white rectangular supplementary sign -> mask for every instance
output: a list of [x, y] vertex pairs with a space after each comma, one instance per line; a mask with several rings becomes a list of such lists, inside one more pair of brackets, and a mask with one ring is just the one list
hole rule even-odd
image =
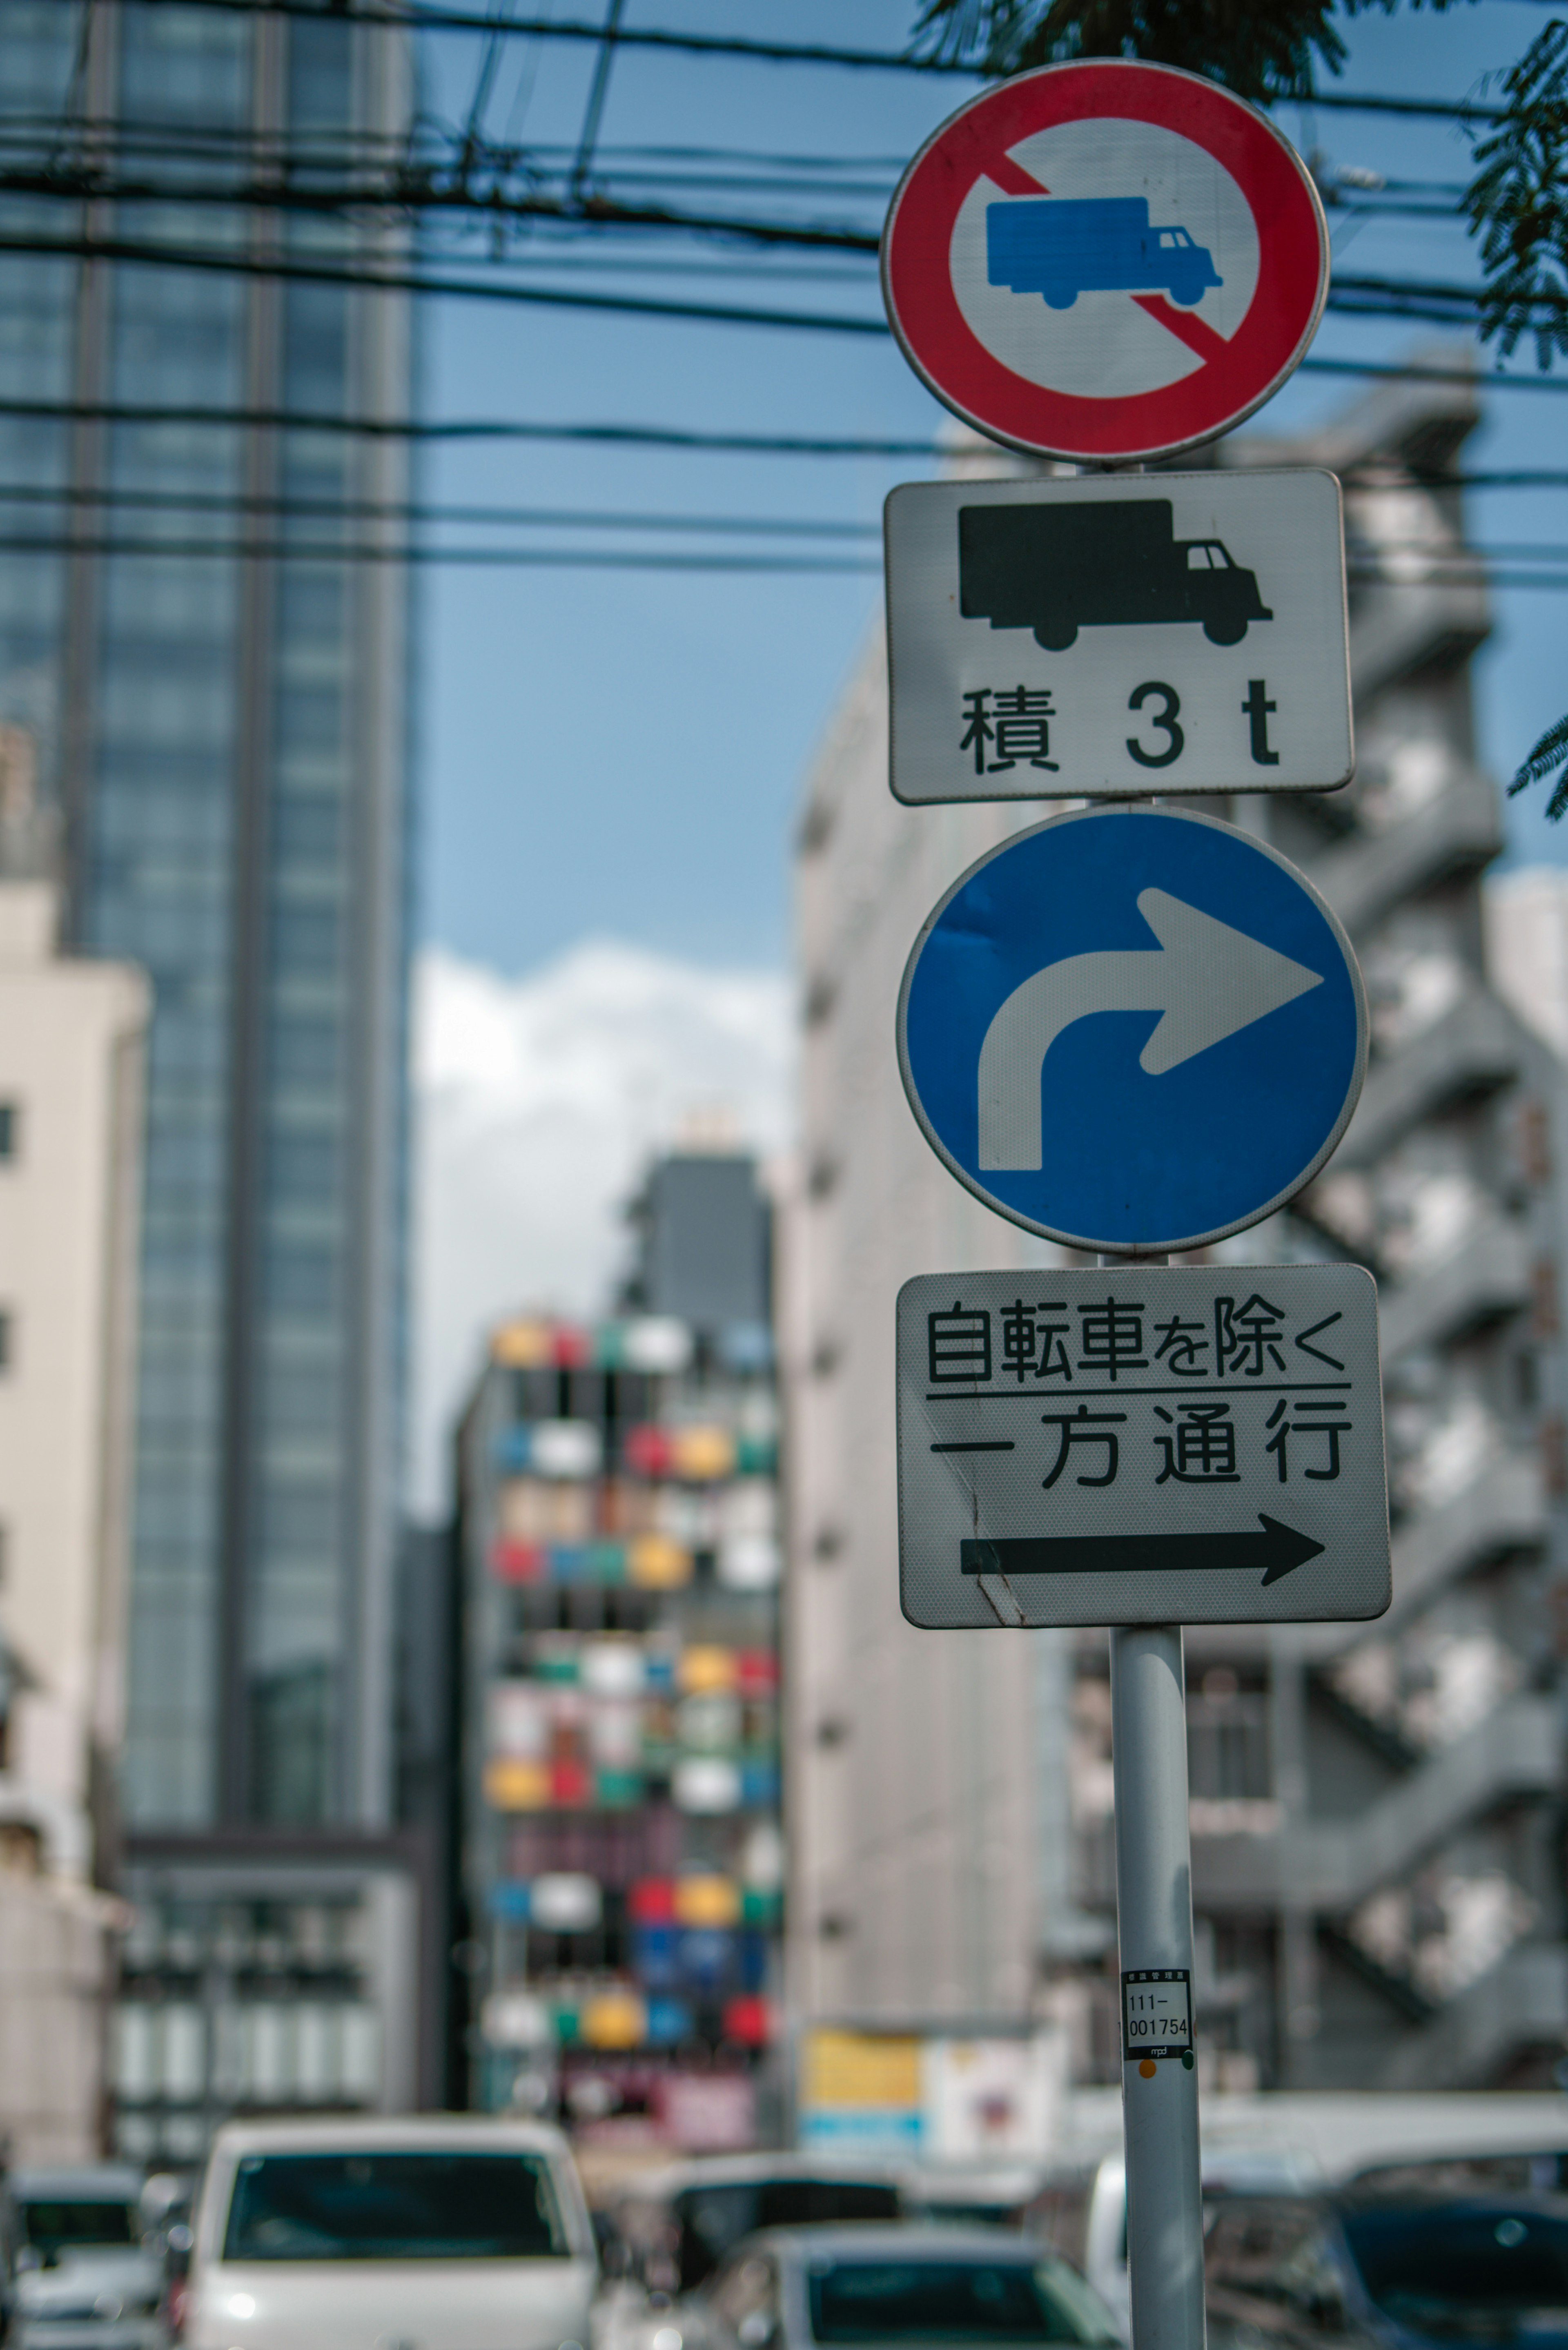
[[1345, 785], [1354, 772], [1341, 494], [1331, 473], [1305, 469], [910, 484], [894, 489], [885, 506], [893, 794], [905, 803], [1176, 794], [1326, 790]]
[[1127, 1970], [1121, 1974], [1124, 2060], [1151, 2060], [1191, 2054], [1190, 1975], [1187, 1970]]
[[900, 1599], [907, 1619], [927, 1628], [1366, 1619], [1384, 1613], [1390, 1597], [1390, 1546], [1375, 1283], [1362, 1267], [1337, 1265], [1116, 1268], [920, 1275], [903, 1285], [897, 1308]]

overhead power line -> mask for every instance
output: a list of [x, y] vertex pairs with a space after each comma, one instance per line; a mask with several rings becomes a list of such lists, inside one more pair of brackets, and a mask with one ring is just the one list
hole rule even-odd
[[[331, 565], [352, 563], [430, 567], [753, 575], [880, 576], [882, 565], [877, 558], [846, 556], [550, 548], [435, 547], [402, 543], [309, 544], [274, 538], [206, 539], [135, 538], [114, 533], [88, 537], [63, 534], [57, 536], [0, 535], [0, 554], [89, 555], [120, 559], [252, 560]], [[1438, 585], [1477, 586], [1568, 592], [1568, 568], [1516, 572], [1457, 556], [1427, 563], [1417, 577], [1389, 576], [1378, 563], [1351, 563], [1346, 569], [1350, 582], [1403, 589]]]
[[766, 221], [731, 213], [699, 213], [659, 205], [628, 203], [592, 190], [560, 193], [474, 183], [470, 174], [455, 171], [450, 184], [438, 185], [427, 166], [390, 167], [375, 180], [366, 172], [331, 183], [317, 165], [308, 165], [306, 178], [265, 175], [247, 181], [200, 181], [182, 173], [164, 180], [92, 162], [0, 166], [0, 192], [77, 203], [143, 203], [334, 215], [383, 210], [409, 215], [447, 212], [493, 219], [540, 221], [574, 227], [613, 228], [737, 238], [761, 244], [876, 255], [880, 235], [867, 229]]
[[[983, 80], [978, 66], [949, 57], [824, 44], [773, 42], [750, 37], [689, 33], [663, 27], [618, 27], [607, 33], [605, 25], [543, 17], [497, 19], [486, 12], [423, 5], [420, 0], [397, 7], [376, 5], [376, 0], [350, 0], [336, 13], [351, 22], [410, 30], [480, 35], [489, 39], [524, 38], [747, 58], [760, 62], [836, 67], [848, 69], [897, 72]], [[1281, 102], [1334, 109], [1394, 113], [1443, 120], [1500, 120], [1502, 109], [1469, 102], [1332, 91]], [[307, 16], [318, 22], [324, 13], [318, 0], [142, 0], [142, 5], [208, 9], [220, 12]]]
[[876, 521], [550, 507], [395, 502], [109, 486], [56, 485], [0, 482], [0, 505], [33, 504], [300, 519], [375, 521], [431, 526], [459, 525], [514, 528], [551, 528], [706, 535], [878, 539], [882, 525]]
[[[266, 158], [249, 178], [200, 178], [183, 167], [164, 176], [90, 152], [68, 162], [56, 156], [0, 164], [0, 193], [67, 202], [220, 207], [331, 216], [389, 212], [407, 218], [448, 214], [487, 221], [515, 220], [566, 226], [693, 234], [874, 257], [879, 250], [879, 231], [853, 225], [761, 219], [753, 214], [698, 212], [612, 195], [606, 187], [567, 183], [556, 192], [545, 187], [532, 160], [471, 145], [434, 159], [399, 157], [368, 164], [356, 158], [323, 156], [313, 151]], [[712, 193], [730, 188], [762, 195], [844, 199], [858, 192], [884, 203], [892, 189], [725, 175], [617, 171], [618, 181]], [[1396, 218], [1449, 221], [1459, 218], [1458, 202], [1420, 201], [1371, 192], [1346, 194], [1330, 183], [1324, 194], [1331, 210], [1346, 219]], [[0, 121], [0, 152], [8, 144]]]
[[[665, 300], [648, 296], [523, 286], [506, 280], [449, 277], [414, 270], [343, 266], [289, 256], [224, 253], [101, 236], [58, 238], [0, 235], [0, 253], [89, 260], [419, 295], [712, 323], [887, 338], [891, 331], [883, 318], [740, 305]], [[1479, 309], [1483, 289], [1412, 280], [1343, 277], [1331, 287], [1327, 307], [1351, 315], [1416, 318], [1450, 325], [1467, 323]], [[1568, 307], [1568, 294], [1542, 291], [1523, 298], [1542, 316], [1558, 317]]]
[[[281, 520], [388, 522], [418, 528], [461, 525], [504, 528], [879, 541], [882, 525], [875, 520], [617, 509], [426, 503], [105, 485], [87, 486], [0, 481], [0, 507], [27, 505]], [[1506, 541], [1463, 546], [1436, 546], [1423, 536], [1368, 538], [1351, 541], [1351, 565], [1375, 563], [1395, 551], [1420, 555], [1438, 567], [1511, 560], [1568, 564], [1568, 542]], [[1460, 487], [1482, 484], [1568, 487], [1568, 470], [1522, 475], [1438, 477], [1430, 486]], [[1359, 492], [1403, 494], [1424, 484], [1407, 478], [1388, 480], [1386, 468], [1374, 468], [1370, 477], [1342, 474]]]
[[504, 279], [452, 278], [409, 269], [348, 267], [290, 257], [224, 253], [109, 237], [46, 238], [0, 234], [0, 252], [276, 279], [342, 287], [688, 320], [888, 337], [891, 331], [882, 318], [765, 308], [759, 306], [674, 302], [645, 296], [519, 286]]

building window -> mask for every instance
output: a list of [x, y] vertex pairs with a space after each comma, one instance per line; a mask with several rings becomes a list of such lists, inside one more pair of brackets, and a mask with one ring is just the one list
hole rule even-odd
[[14, 1101], [0, 1099], [0, 1164], [14, 1162], [19, 1157], [21, 1125], [20, 1105]]
[[9, 1308], [0, 1307], [0, 1375], [7, 1372], [14, 1367], [16, 1337], [15, 1333], [15, 1316]]

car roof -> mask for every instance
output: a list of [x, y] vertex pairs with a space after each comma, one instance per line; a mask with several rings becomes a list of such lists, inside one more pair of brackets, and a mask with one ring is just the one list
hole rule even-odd
[[336, 2119], [229, 2123], [219, 2131], [213, 2147], [214, 2158], [253, 2154], [324, 2154], [348, 2149], [396, 2151], [531, 2151], [565, 2158], [569, 2149], [562, 2133], [544, 2124], [479, 2116], [420, 2115], [400, 2116], [347, 2116]]
[[898, 2189], [902, 2178], [896, 2167], [830, 2155], [780, 2152], [701, 2158], [667, 2166], [640, 2175], [628, 2190], [639, 2197], [668, 2198], [697, 2187], [810, 2180]]
[[859, 2222], [808, 2225], [760, 2230], [742, 2240], [747, 2248], [774, 2250], [801, 2260], [841, 2256], [896, 2258], [919, 2262], [961, 2258], [1035, 2266], [1054, 2256], [1042, 2241], [992, 2228], [928, 2225], [898, 2225]]
[[130, 2166], [96, 2166], [31, 2168], [12, 2172], [7, 2182], [14, 2196], [25, 2199], [28, 2198], [133, 2202], [140, 2199], [143, 2174]]

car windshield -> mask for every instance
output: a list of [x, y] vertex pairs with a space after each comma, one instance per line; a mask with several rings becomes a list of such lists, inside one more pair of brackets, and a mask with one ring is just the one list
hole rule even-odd
[[1568, 2324], [1568, 2219], [1523, 2204], [1509, 2209], [1494, 2204], [1478, 2209], [1449, 2206], [1353, 2211], [1344, 2218], [1345, 2237], [1370, 2298], [1389, 2318], [1414, 2331], [1457, 2339], [1494, 2338], [1515, 2331], [1528, 2317], [1535, 2326]]
[[1064, 2262], [858, 2259], [814, 2265], [808, 2272], [812, 2329], [817, 2342], [837, 2344], [935, 2341], [946, 2343], [1106, 2343], [1116, 2339], [1107, 2314], [1084, 2282]]
[[546, 2161], [526, 2153], [379, 2152], [249, 2156], [239, 2162], [225, 2230], [223, 2258], [230, 2262], [492, 2260], [567, 2256], [570, 2251]]
[[81, 2198], [25, 2199], [20, 2207], [28, 2242], [49, 2258], [63, 2251], [91, 2247], [130, 2247], [140, 2241], [135, 2210], [123, 2202]]
[[759, 2229], [852, 2221], [891, 2221], [901, 2216], [898, 2190], [891, 2183], [849, 2178], [795, 2177], [726, 2182], [685, 2189], [674, 2199], [674, 2208], [680, 2225], [680, 2280], [683, 2290], [691, 2290], [705, 2281], [729, 2250], [744, 2236]]

